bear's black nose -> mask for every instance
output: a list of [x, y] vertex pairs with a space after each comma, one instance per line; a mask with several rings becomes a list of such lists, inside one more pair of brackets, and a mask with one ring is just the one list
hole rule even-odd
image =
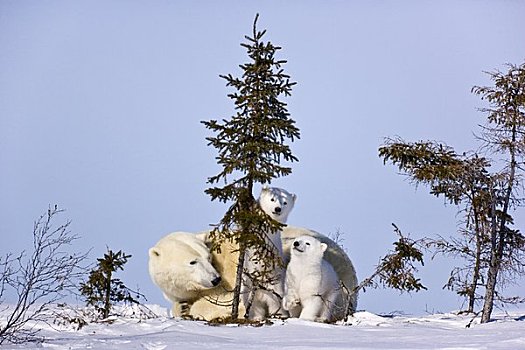
[[282, 209], [279, 207], [277, 207], [273, 210], [277, 213], [280, 213]]
[[293, 245], [296, 247], [297, 247], [301, 244], [297, 241], [295, 241]]
[[213, 286], [217, 286], [221, 281], [221, 277], [219, 275], [218, 277], [212, 280], [211, 282]]

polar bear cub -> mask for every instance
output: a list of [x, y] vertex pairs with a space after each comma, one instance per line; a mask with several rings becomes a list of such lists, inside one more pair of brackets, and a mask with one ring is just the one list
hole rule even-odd
[[187, 314], [194, 301], [202, 297], [208, 291], [219, 285], [222, 278], [212, 264], [212, 255], [204, 240], [204, 235], [199, 235], [182, 232], [175, 232], [164, 237], [153, 247], [149, 251], [149, 271], [152, 281], [163, 291], [164, 297], [173, 303], [172, 312], [176, 318]]
[[[280, 188], [264, 186], [258, 200], [259, 205], [263, 211], [273, 219], [283, 224], [287, 222], [288, 217], [294, 206], [296, 199], [296, 195], [292, 194], [285, 190]], [[278, 250], [280, 256], [283, 257], [281, 236], [281, 232], [277, 231], [269, 237], [272, 243]]]
[[322, 258], [327, 248], [327, 244], [323, 243], [316, 239], [310, 236], [301, 236], [294, 239], [291, 249], [290, 261], [287, 267], [285, 282], [285, 295], [283, 299], [283, 308], [289, 311], [291, 317], [297, 317], [307, 320], [324, 322], [333, 320], [332, 310], [341, 291], [339, 287], [337, 275], [332, 266]]
[[[280, 315], [285, 315], [282, 311], [282, 297], [284, 293], [284, 270], [281, 268], [276, 268], [270, 277], [271, 283], [254, 290], [254, 285], [248, 276], [244, 277], [242, 291], [243, 303], [249, 310], [248, 318], [258, 320], [262, 320], [268, 317]], [[288, 217], [294, 206], [296, 199], [296, 195], [280, 188], [264, 186], [262, 189], [258, 202], [261, 209], [273, 219], [281, 223], [286, 223]], [[268, 235], [266, 244], [275, 248], [279, 258], [283, 259], [283, 253], [281, 237], [281, 231], [276, 232]], [[250, 274], [261, 270], [261, 264], [254, 261], [255, 252], [250, 249], [246, 255], [246, 270]]]

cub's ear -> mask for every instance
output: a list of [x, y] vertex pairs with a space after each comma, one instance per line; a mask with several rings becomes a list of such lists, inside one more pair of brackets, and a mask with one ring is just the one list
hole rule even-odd
[[154, 247], [149, 249], [149, 254], [150, 258], [157, 257], [161, 256], [160, 255], [160, 251], [156, 248]]
[[326, 243], [321, 243], [320, 245], [322, 253], [323, 252], [325, 252], [327, 248], [328, 247]]
[[293, 201], [295, 204], [297, 197], [297, 195], [296, 194], [292, 194]]

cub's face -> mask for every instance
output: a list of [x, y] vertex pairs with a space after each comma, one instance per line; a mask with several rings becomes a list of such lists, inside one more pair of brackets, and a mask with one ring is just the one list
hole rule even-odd
[[264, 187], [261, 192], [259, 199], [259, 204], [264, 212], [275, 220], [281, 223], [285, 223], [295, 203], [296, 195], [290, 193], [283, 189], [278, 188]]
[[296, 259], [321, 260], [323, 255], [327, 248], [327, 245], [314, 238], [310, 236], [300, 236], [293, 241], [291, 248], [291, 253], [292, 259]]

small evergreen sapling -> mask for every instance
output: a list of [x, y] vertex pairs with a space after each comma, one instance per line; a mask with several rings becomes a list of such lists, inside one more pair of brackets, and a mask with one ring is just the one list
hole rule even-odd
[[80, 292], [84, 297], [88, 306], [94, 306], [96, 310], [103, 319], [108, 318], [113, 305], [116, 303], [139, 304], [138, 298], [145, 298], [142, 294], [129, 289], [121, 280], [113, 277], [114, 272], [125, 269], [123, 267], [131, 256], [121, 251], [115, 253], [109, 249], [103, 258], [97, 259], [98, 263], [96, 268], [91, 271], [87, 282], [80, 285]]
[[[372, 275], [365, 279], [357, 286], [352, 290], [347, 291], [349, 301], [352, 295], [367, 287], [378, 287], [379, 285], [398, 290], [401, 292], [416, 292], [427, 289], [416, 276], [418, 269], [415, 264], [418, 263], [424, 266], [423, 254], [421, 251], [421, 246], [422, 240], [413, 240], [403, 234], [399, 228], [393, 223], [394, 231], [400, 239], [393, 243], [395, 249], [381, 259]], [[352, 305], [348, 302], [344, 320], [347, 321], [352, 312]]]

